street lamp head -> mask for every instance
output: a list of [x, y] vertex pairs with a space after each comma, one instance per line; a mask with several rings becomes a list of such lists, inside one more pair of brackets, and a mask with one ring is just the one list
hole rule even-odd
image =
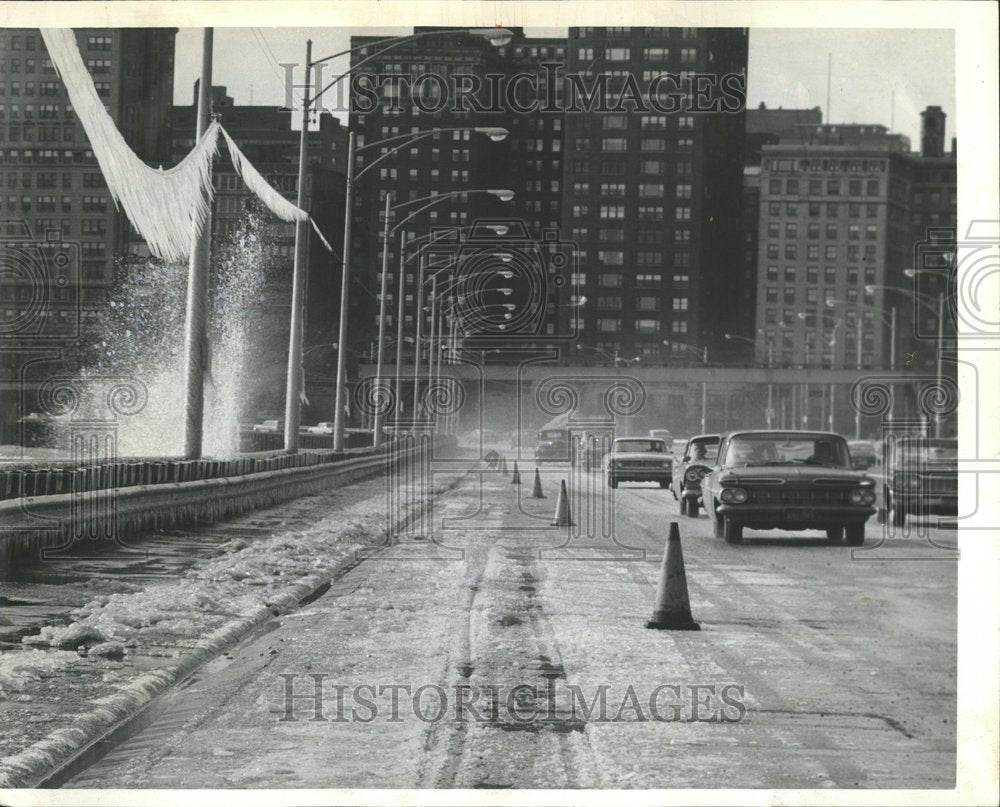
[[514, 191], [507, 189], [489, 189], [488, 192], [504, 202], [511, 201], [515, 195]]
[[489, 224], [491, 225], [486, 225], [488, 229], [496, 234], [501, 236], [505, 235], [509, 232], [509, 228], [507, 225], [499, 224]]
[[478, 133], [486, 135], [491, 141], [498, 142], [505, 140], [509, 133], [507, 129], [502, 127], [475, 127], [474, 131]]
[[470, 35], [484, 37], [493, 47], [502, 47], [510, 43], [513, 38], [513, 32], [505, 28], [476, 28], [467, 30]]
[[[499, 252], [495, 253], [492, 253], [492, 257], [497, 258], [504, 263], [508, 263], [512, 261], [514, 256], [509, 253], [503, 252]], [[506, 273], [504, 277], [508, 277], [512, 276], [512, 273]]]
[[506, 303], [502, 304], [502, 306], [509, 311], [512, 311], [516, 309], [516, 304], [512, 303]]
[[497, 274], [501, 276], [505, 279], [509, 279], [513, 278], [514, 274], [511, 270], [497, 270]]
[[804, 321], [807, 317], [806, 313], [802, 312], [798, 312], [796, 315], [797, 318]]
[[914, 278], [917, 273], [916, 269], [911, 268], [903, 269], [903, 274], [909, 278]]
[[865, 285], [864, 289], [865, 289], [866, 294], [873, 294], [875, 290], [875, 286], [873, 285]]
[[581, 307], [586, 304], [588, 299], [585, 295], [581, 295], [577, 301], [574, 306]]
[[511, 295], [513, 290], [511, 288], [507, 287], [502, 287], [504, 288], [500, 288], [497, 290], [505, 296], [509, 296]]
[[727, 340], [732, 340], [733, 336], [731, 333], [725, 333], [723, 337]]

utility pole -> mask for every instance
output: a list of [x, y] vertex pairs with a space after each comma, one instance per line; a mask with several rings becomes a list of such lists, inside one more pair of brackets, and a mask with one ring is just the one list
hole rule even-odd
[[[200, 229], [194, 235], [194, 242], [189, 261], [185, 324], [185, 382], [186, 388], [184, 438], [184, 458], [199, 459], [203, 455], [204, 379], [209, 357], [207, 334], [207, 321], [209, 286], [209, 267], [212, 218], [210, 209]], [[196, 127], [196, 142], [201, 139], [208, 127], [210, 117], [214, 28], [205, 28], [203, 36], [203, 54]]]

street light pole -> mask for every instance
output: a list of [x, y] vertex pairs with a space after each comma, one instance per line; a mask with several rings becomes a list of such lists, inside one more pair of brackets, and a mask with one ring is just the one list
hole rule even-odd
[[[343, 251], [341, 256], [342, 268], [339, 325], [339, 343], [343, 348], [347, 343], [348, 310], [349, 298], [352, 206], [355, 162], [355, 133], [351, 131], [349, 137], [344, 229]], [[334, 423], [334, 450], [344, 450], [344, 417], [346, 362], [347, 350], [338, 350]]]
[[416, 419], [419, 403], [419, 387], [421, 352], [421, 345], [423, 326], [423, 277], [425, 262], [425, 252], [421, 250], [418, 262], [416, 312], [416, 323], [414, 357], [414, 384], [412, 404], [412, 417]]
[[[286, 453], [295, 454], [299, 447], [299, 431], [303, 390], [302, 357], [303, 329], [303, 308], [305, 296], [305, 271], [308, 222], [299, 219], [296, 224], [287, 378], [286, 388], [284, 441]], [[310, 101], [309, 94], [309, 72], [312, 68], [311, 61], [312, 41], [308, 39], [306, 49], [306, 74], [305, 93], [303, 97], [297, 194], [297, 205], [300, 210], [306, 209], [305, 184], [306, 175]], [[344, 351], [338, 348], [338, 355], [342, 356]], [[339, 345], [343, 347], [344, 341], [342, 336]]]
[[382, 431], [383, 415], [380, 404], [381, 390], [377, 387], [382, 383], [384, 354], [388, 264], [390, 213], [393, 194], [391, 190], [386, 192], [384, 217], [385, 215], [384, 229], [379, 314], [378, 339], [376, 370], [376, 386], [374, 399], [375, 407], [373, 427], [373, 447], [379, 447], [382, 443]]
[[[862, 329], [863, 323], [860, 310], [857, 322], [856, 347], [856, 358], [857, 370], [862, 370]], [[860, 407], [855, 406], [855, 440], [860, 439], [860, 430], [861, 414]]]
[[398, 439], [403, 404], [402, 381], [403, 335], [404, 303], [405, 283], [404, 285], [405, 262], [404, 252], [405, 246], [405, 230], [400, 235], [400, 243], [397, 312], [397, 322], [395, 384], [395, 403], [394, 424]]
[[[944, 293], [939, 293], [938, 298], [938, 328], [937, 351], [936, 376], [936, 385], [939, 391], [943, 394], [943, 370], [942, 359], [944, 336], [943, 328], [944, 316]], [[934, 413], [934, 434], [935, 438], [940, 438], [941, 426], [940, 406]]]
[[[186, 302], [185, 331], [185, 376], [186, 388], [184, 438], [184, 458], [198, 459], [202, 457], [204, 401], [204, 378], [208, 355], [207, 332], [207, 320], [209, 285], [209, 263], [212, 223], [211, 210], [199, 230], [194, 235], [194, 245], [190, 256]], [[203, 136], [210, 122], [213, 46], [213, 28], [205, 28], [203, 36], [203, 53], [196, 126], [196, 142]]]
[[[703, 376], [702, 386], [701, 415], [701, 433], [705, 435], [707, 426], [707, 383]], [[708, 348], [706, 345], [703, 350], [703, 364], [707, 369], [708, 361]]]

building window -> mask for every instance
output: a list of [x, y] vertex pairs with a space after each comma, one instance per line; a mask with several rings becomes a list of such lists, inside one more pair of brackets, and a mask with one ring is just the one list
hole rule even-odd
[[625, 209], [623, 205], [612, 205], [608, 206], [600, 206], [600, 219], [623, 219], [625, 216]]
[[621, 320], [610, 318], [599, 318], [597, 321], [597, 327], [599, 332], [606, 333], [613, 333], [621, 331]]
[[602, 140], [602, 147], [604, 152], [622, 152], [626, 151], [626, 138], [606, 138]]
[[636, 332], [644, 334], [658, 333], [660, 330], [660, 324], [659, 320], [653, 319], [639, 319], [635, 321], [635, 326]]
[[617, 288], [621, 286], [621, 275], [617, 273], [602, 273], [599, 277], [599, 286], [607, 288]]
[[624, 255], [623, 251], [617, 250], [602, 250], [598, 252], [598, 258], [601, 263], [610, 266], [622, 266], [624, 263]]

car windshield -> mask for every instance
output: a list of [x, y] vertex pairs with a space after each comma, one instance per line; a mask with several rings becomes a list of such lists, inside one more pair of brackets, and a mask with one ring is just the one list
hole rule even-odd
[[714, 462], [717, 458], [719, 447], [719, 442], [717, 438], [716, 440], [694, 441], [689, 448], [687, 456], [693, 461]]
[[798, 434], [779, 435], [771, 434], [750, 434], [736, 436], [729, 441], [724, 466], [808, 465], [827, 467], [849, 467], [849, 462], [846, 444], [843, 439], [830, 435], [805, 436]]
[[620, 453], [637, 453], [642, 452], [661, 453], [665, 453], [665, 446], [663, 442], [658, 440], [631, 439], [618, 441], [614, 445], [614, 451]]

